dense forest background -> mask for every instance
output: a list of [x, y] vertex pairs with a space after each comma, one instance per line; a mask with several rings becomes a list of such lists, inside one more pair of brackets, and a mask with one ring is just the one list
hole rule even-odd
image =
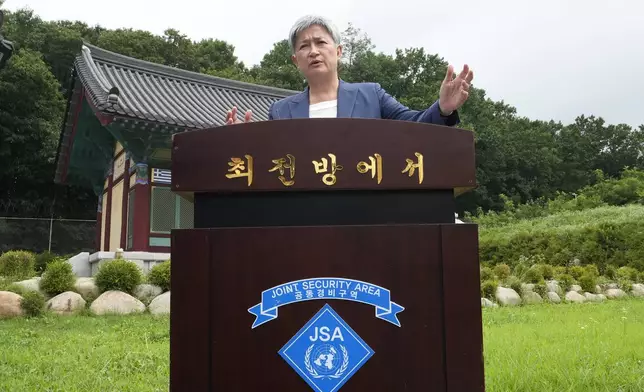
[[[2, 35], [15, 44], [17, 51], [0, 74], [0, 217], [47, 217], [95, 219], [97, 198], [90, 190], [53, 185], [56, 151], [69, 92], [71, 69], [84, 41], [121, 54], [188, 70], [255, 83], [297, 90], [304, 88], [304, 80], [291, 62], [287, 40], [275, 43], [258, 65], [249, 66], [236, 59], [234, 46], [215, 38], [196, 41], [169, 27], [162, 36], [135, 29], [106, 29], [99, 26], [89, 26], [81, 21], [43, 21], [30, 9], [7, 13]], [[488, 98], [483, 88], [473, 86], [468, 100], [461, 110], [462, 127], [473, 131], [476, 139], [477, 176], [480, 186], [476, 191], [458, 198], [459, 212], [480, 217], [486, 211], [501, 212], [507, 207], [574, 193], [603, 179], [619, 178], [625, 169], [644, 169], [644, 125], [634, 128], [624, 124], [607, 124], [598, 113], [592, 116], [578, 116], [573, 123], [533, 120], [520, 116], [510, 104]], [[344, 55], [340, 76], [349, 82], [376, 81], [403, 103], [414, 109], [424, 109], [436, 100], [441, 82], [446, 72], [447, 62], [437, 54], [426, 53], [423, 48], [401, 48], [390, 54], [378, 52], [365, 33], [350, 25], [344, 32]]]

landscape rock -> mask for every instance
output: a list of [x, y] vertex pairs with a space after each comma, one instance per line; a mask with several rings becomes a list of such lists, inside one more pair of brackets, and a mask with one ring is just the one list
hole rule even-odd
[[612, 299], [621, 298], [626, 296], [626, 294], [623, 290], [619, 289], [608, 289], [605, 294], [608, 299]]
[[81, 294], [84, 299], [96, 298], [100, 293], [98, 288], [95, 283], [94, 278], [82, 277], [77, 279], [74, 286], [77, 292]]
[[597, 294], [586, 292], [585, 294], [584, 292], [584, 296], [588, 302], [602, 302], [602, 298]]
[[40, 283], [41, 277], [35, 277], [33, 278], [13, 283], [28, 291], [40, 292]]
[[7, 318], [18, 317], [24, 315], [24, 313], [21, 307], [21, 301], [23, 297], [15, 293], [6, 291], [0, 291], [0, 319]]
[[145, 303], [150, 303], [151, 300], [160, 295], [163, 291], [159, 286], [148, 284], [139, 284], [134, 290], [134, 296], [140, 300]]
[[172, 292], [168, 291], [154, 298], [150, 303], [148, 307], [151, 314], [156, 315], [166, 314], [170, 314], [171, 293]]
[[532, 291], [529, 291], [524, 294], [523, 299], [524, 303], [527, 304], [533, 304], [542, 303], [543, 301], [542, 297], [537, 293]]
[[566, 293], [565, 297], [566, 301], [578, 303], [584, 303], [587, 299], [582, 295], [576, 291], [570, 291]]
[[522, 283], [521, 285], [521, 289], [523, 293], [534, 291], [534, 287], [536, 285], [531, 283], [525, 284], [527, 283]]
[[571, 285], [570, 291], [581, 292], [582, 290], [581, 286], [579, 285], [573, 284], [575, 285]]
[[561, 299], [558, 293], [550, 291], [548, 292], [547, 293], [547, 297], [550, 302], [555, 303], [560, 303], [561, 301]]
[[70, 315], [85, 308], [86, 302], [79, 293], [68, 291], [63, 293], [59, 294], [47, 301], [46, 305], [48, 309], [55, 313], [62, 315]]
[[548, 292], [553, 292], [559, 295], [563, 295], [563, 291], [560, 286], [556, 280], [553, 280], [546, 282], [546, 287]]
[[106, 291], [93, 301], [90, 310], [97, 315], [112, 314], [128, 314], [140, 312], [144, 312], [146, 308], [144, 304], [139, 300], [128, 294], [120, 291]]
[[496, 297], [498, 303], [505, 306], [516, 306], [520, 305], [522, 301], [520, 296], [516, 291], [512, 289], [499, 286], [497, 288], [495, 297]]
[[644, 284], [633, 284], [632, 287], [632, 292], [633, 296], [640, 297], [644, 297]]

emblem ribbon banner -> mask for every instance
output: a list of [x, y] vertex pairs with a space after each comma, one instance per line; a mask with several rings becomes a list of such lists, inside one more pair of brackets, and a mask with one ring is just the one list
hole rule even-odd
[[278, 317], [278, 307], [293, 303], [312, 300], [331, 299], [346, 300], [368, 304], [375, 307], [375, 317], [387, 321], [399, 327], [402, 326], [396, 315], [403, 311], [403, 307], [391, 301], [391, 295], [389, 290], [373, 284], [353, 279], [337, 278], [326, 277], [322, 278], [303, 279], [286, 283], [273, 287], [262, 292], [260, 303], [247, 310], [257, 317], [252, 326], [254, 328]]

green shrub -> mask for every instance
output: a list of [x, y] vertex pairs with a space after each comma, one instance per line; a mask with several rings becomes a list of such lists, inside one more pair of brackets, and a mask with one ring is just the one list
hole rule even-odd
[[543, 282], [544, 278], [542, 271], [542, 269], [537, 265], [535, 265], [527, 270], [525, 273], [524, 277], [524, 281], [527, 283], [533, 283], [535, 284]]
[[540, 283], [534, 285], [533, 291], [541, 296], [541, 298], [545, 298], [546, 296], [547, 290], [547, 286], [544, 284], [546, 283]]
[[611, 279], [616, 279], [617, 275], [617, 267], [613, 265], [609, 265], [607, 266], [606, 266], [604, 275], [608, 278]]
[[27, 279], [32, 277], [36, 274], [34, 269], [35, 261], [35, 255], [31, 252], [18, 250], [16, 251], [7, 251], [0, 256], [0, 276], [8, 277], [15, 281]]
[[511, 276], [506, 279], [505, 286], [510, 288], [517, 292], [519, 294], [521, 293], [522, 289], [521, 290], [521, 285], [522, 283], [520, 279], [515, 276]]
[[112, 290], [122, 291], [129, 294], [133, 294], [135, 287], [141, 283], [143, 278], [141, 271], [137, 265], [133, 262], [122, 259], [114, 259], [106, 262], [100, 267], [95, 277], [95, 283], [101, 293]]
[[629, 293], [632, 289], [632, 285], [633, 283], [634, 282], [629, 279], [624, 278], [619, 280], [618, 279], [618, 284], [619, 288], [623, 290], [624, 292]]
[[596, 197], [610, 205], [624, 205], [630, 203], [641, 203], [644, 192], [644, 172], [632, 169], [625, 169], [620, 178], [615, 178], [605, 179], [602, 172], [599, 176], [600, 181], [595, 184], [582, 189], [580, 192], [589, 197]]
[[42, 315], [44, 311], [46, 301], [42, 293], [33, 291], [29, 291], [22, 295], [21, 306], [27, 317], [38, 317]]
[[560, 287], [564, 293], [570, 291], [572, 285], [575, 284], [575, 280], [572, 276], [568, 274], [565, 274], [559, 277], [558, 283]]
[[564, 266], [556, 266], [554, 267], [553, 268], [553, 276], [555, 280], [557, 280], [563, 275], [567, 274], [567, 268]]
[[164, 292], [170, 290], [171, 286], [171, 267], [170, 260], [161, 263], [156, 265], [149, 271], [147, 279], [151, 284], [159, 286]]
[[36, 274], [40, 276], [43, 272], [44, 273], [48, 264], [58, 259], [58, 255], [48, 251], [46, 251], [35, 255], [35, 268]]
[[644, 205], [631, 204], [623, 207], [608, 206], [579, 211], [569, 211], [565, 210], [547, 217], [522, 220], [511, 220], [502, 225], [480, 225], [480, 262], [493, 264], [506, 263], [511, 267], [517, 277], [522, 275], [515, 269], [522, 255], [531, 254], [542, 254], [551, 266], [568, 266], [572, 260], [578, 259], [582, 265], [595, 264], [602, 274], [611, 265], [618, 267], [627, 265], [638, 266], [644, 259]]
[[494, 273], [498, 279], [503, 280], [507, 279], [511, 274], [511, 270], [509, 266], [504, 263], [500, 263], [502, 264], [497, 264], [494, 268]]
[[[644, 271], [644, 249], [639, 249], [633, 250], [629, 249], [626, 253], [631, 257], [626, 257], [629, 259], [628, 266], [638, 270], [639, 271]], [[633, 254], [637, 253], [637, 255]]]
[[10, 285], [13, 282], [7, 278], [0, 276], [0, 291], [6, 291], [6, 287]]
[[601, 170], [595, 171], [595, 179], [594, 183], [581, 189], [574, 193], [557, 192], [556, 196], [551, 199], [540, 198], [521, 204], [517, 204], [507, 196], [503, 194], [498, 196], [503, 203], [503, 211], [492, 211], [485, 213], [479, 208], [475, 216], [466, 212], [465, 216], [466, 220], [476, 223], [481, 227], [498, 227], [512, 224], [519, 220], [533, 220], [537, 218], [546, 218], [555, 214], [570, 213], [609, 206], [621, 206], [635, 203], [644, 204], [644, 171], [635, 169], [625, 169], [621, 174], [620, 178], [607, 178]]
[[481, 281], [485, 281], [489, 280], [494, 279], [494, 274], [492, 269], [488, 267], [482, 267], [480, 270], [480, 279]]
[[643, 284], [644, 284], [644, 272], [640, 272], [638, 275], [638, 277], [637, 282]]
[[640, 272], [635, 269], [631, 267], [630, 267], [624, 266], [626, 267], [621, 267], [617, 269], [616, 274], [616, 278], [619, 280], [626, 280], [633, 281], [637, 280], [639, 273]]
[[544, 279], [549, 280], [553, 279], [554, 275], [554, 267], [548, 264], [539, 264], [538, 266]]
[[65, 260], [61, 259], [54, 260], [47, 265], [40, 282], [40, 289], [44, 292], [51, 296], [54, 296], [67, 291], [73, 291], [74, 287], [75, 279], [71, 264]]
[[596, 265], [592, 264], [589, 264], [585, 266], [584, 267], [585, 274], [587, 274], [594, 277], [599, 277], [600, 275], [599, 271]]
[[481, 297], [483, 298], [494, 299], [498, 285], [498, 282], [494, 280], [485, 280], [481, 285]]
[[579, 280], [581, 276], [585, 273], [584, 267], [580, 266], [570, 266], [568, 270], [570, 275], [574, 278], [574, 279]]
[[600, 276], [596, 278], [596, 284], [600, 286], [602, 286], [612, 282], [612, 280], [604, 276]]
[[530, 265], [527, 258], [521, 257], [519, 263], [515, 266], [513, 270], [514, 272], [514, 276], [515, 276], [521, 280], [521, 279], [525, 279], [525, 275], [528, 270], [530, 269]]
[[588, 273], [584, 273], [579, 279], [579, 284], [584, 292], [595, 293], [595, 287], [597, 283], [596, 281], [597, 277]]
[[7, 291], [15, 293], [22, 296], [29, 291], [22, 286], [21, 286], [16, 283], [11, 283], [6, 286], [2, 291]]

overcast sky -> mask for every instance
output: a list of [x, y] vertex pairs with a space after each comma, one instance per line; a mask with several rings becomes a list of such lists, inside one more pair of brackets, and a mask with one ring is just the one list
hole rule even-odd
[[423, 47], [430, 53], [437, 53], [459, 69], [467, 62], [475, 72], [475, 85], [486, 90], [489, 97], [515, 106], [520, 114], [535, 119], [555, 119], [569, 124], [580, 114], [602, 116], [608, 123], [644, 124], [644, 2], [633, 0], [463, 0], [459, 1], [405, 0], [384, 1], [380, 0], [184, 0], [180, 1], [158, 0], [6, 0], [4, 8], [11, 10], [29, 6], [44, 20], [70, 19], [111, 28], [130, 27], [161, 34], [166, 27], [173, 27], [195, 40], [210, 37], [224, 40], [236, 46], [236, 55], [248, 65], [257, 63], [276, 41], [286, 38], [292, 23], [300, 16], [310, 13], [322, 14], [331, 18], [342, 30], [351, 22], [370, 36], [378, 51], [392, 53], [396, 48]]

